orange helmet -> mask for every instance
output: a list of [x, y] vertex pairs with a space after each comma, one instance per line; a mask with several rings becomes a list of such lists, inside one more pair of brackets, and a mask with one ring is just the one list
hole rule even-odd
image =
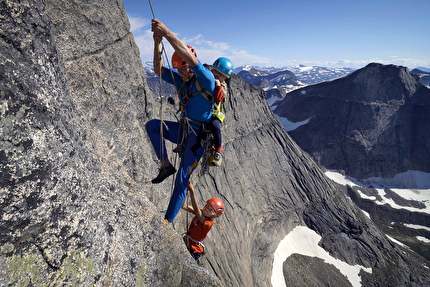
[[209, 199], [206, 203], [211, 205], [215, 211], [216, 213], [215, 219], [222, 215], [225, 210], [225, 206], [221, 199], [217, 198], [214, 197], [214, 198]]
[[[173, 68], [179, 68], [188, 65], [175, 51], [173, 55], [172, 56], [172, 64]], [[186, 46], [189, 48], [196, 58], [197, 58], [197, 56], [196, 52], [194, 48], [190, 46]]]

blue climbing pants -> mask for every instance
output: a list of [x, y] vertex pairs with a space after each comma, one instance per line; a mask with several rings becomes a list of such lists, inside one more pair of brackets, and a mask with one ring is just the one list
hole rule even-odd
[[[194, 169], [197, 165], [204, 151], [203, 147], [198, 148], [195, 153], [190, 149], [196, 143], [198, 128], [194, 127], [195, 128], [188, 127], [186, 132], [188, 137], [184, 143], [184, 148], [179, 167], [176, 176], [173, 193], [170, 200], [165, 216], [168, 221], [172, 222], [180, 210], [186, 198], [187, 191], [187, 187], [191, 175]], [[156, 119], [146, 122], [146, 130], [158, 158], [159, 159], [168, 158], [165, 143], [166, 139], [175, 144], [181, 144], [182, 138], [184, 131], [182, 124], [178, 122], [164, 121], [161, 127], [161, 120]], [[160, 129], [163, 128], [163, 138], [161, 138]]]

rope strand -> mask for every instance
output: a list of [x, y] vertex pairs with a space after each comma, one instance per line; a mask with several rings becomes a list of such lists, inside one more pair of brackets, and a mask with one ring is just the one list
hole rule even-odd
[[[162, 83], [161, 73], [162, 69], [162, 65], [160, 65], [159, 75], [160, 81], [159, 80], [160, 88], [159, 94], [160, 96], [160, 108], [159, 112], [160, 122], [160, 135], [161, 139], [160, 144], [160, 149], [162, 156], [164, 153], [164, 148], [163, 141], [164, 143], [163, 125], [168, 128], [163, 119], [163, 106]], [[163, 41], [160, 41], [161, 47], [161, 52], [160, 50], [160, 46], [158, 45], [157, 49], [162, 61], [163, 56], [164, 56], [170, 71], [177, 94], [180, 102], [180, 95], [178, 87], [176, 84], [175, 79], [168, 57]], [[172, 177], [171, 190], [171, 194], [173, 194], [174, 188], [175, 179], [177, 174]], [[153, 19], [156, 19], [154, 11], [151, 1], [152, 0], [148, 0], [153, 17]], [[188, 210], [186, 216], [185, 228], [185, 232], [189, 231], [188, 230]], [[177, 164], [178, 154], [175, 155], [174, 163], [175, 167]], [[184, 139], [186, 130], [183, 130], [183, 134], [181, 144], [183, 144]], [[178, 135], [177, 142], [179, 142], [180, 131], [178, 131]], [[183, 128], [182, 127], [181, 123], [178, 128], [179, 129]]]
[[152, 5], [151, 0], [147, 0], [149, 1], [149, 3], [154, 20], [155, 19], [155, 15]]

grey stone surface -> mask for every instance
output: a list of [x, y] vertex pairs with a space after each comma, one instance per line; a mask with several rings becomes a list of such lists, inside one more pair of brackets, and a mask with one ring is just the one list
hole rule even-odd
[[[349, 280], [335, 267], [324, 262], [324, 260], [296, 254], [294, 254], [286, 260], [283, 266], [283, 270], [285, 279], [288, 284], [287, 286], [306, 286], [310, 287], [329, 286], [352, 286]], [[324, 270], [324, 272], [320, 271]]]
[[[198, 177], [198, 169], [192, 177], [200, 203], [215, 195], [225, 200], [227, 210], [205, 240], [207, 253], [198, 265], [187, 252], [180, 235], [188, 225], [183, 212], [171, 226], [165, 223], [161, 211], [166, 208], [171, 191], [171, 180], [153, 186], [149, 181], [156, 173], [156, 162], [143, 125], [150, 119], [158, 116], [159, 104], [147, 86], [144, 72], [121, 1], [31, 1], [0, 1], [0, 174], [0, 286], [198, 286], [269, 286], [274, 252], [280, 241], [297, 225], [306, 225], [322, 236], [321, 245], [333, 255], [351, 264], [362, 264], [375, 272], [362, 278], [375, 285], [385, 286], [387, 276], [391, 286], [406, 284], [428, 285], [430, 281], [425, 260], [392, 244], [376, 226], [362, 214], [340, 189], [324, 176], [320, 168], [286, 133], [267, 105], [264, 91], [247, 83], [236, 75], [231, 78], [226, 106], [227, 116], [223, 129], [225, 150], [223, 167], [210, 169], [209, 174]], [[164, 105], [165, 119], [173, 118], [174, 108]], [[319, 282], [318, 276], [311, 275], [300, 283]]]
[[144, 73], [133, 37], [129, 32], [129, 24], [121, 1], [1, 1], [0, 39], [1, 51], [0, 62], [1, 128], [0, 147], [1, 197], [0, 220], [1, 267], [0, 286], [89, 286], [93, 284], [99, 286], [223, 286], [215, 275], [200, 267], [191, 259], [178, 234], [163, 221], [157, 209], [145, 195], [151, 187], [142, 184], [147, 178], [146, 166], [153, 164], [150, 147], [142, 127], [151, 113], [151, 104], [148, 100]]

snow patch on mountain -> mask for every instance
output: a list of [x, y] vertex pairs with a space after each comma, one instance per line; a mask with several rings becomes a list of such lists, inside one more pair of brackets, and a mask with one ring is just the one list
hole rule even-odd
[[310, 85], [315, 84], [326, 81], [330, 81], [347, 75], [355, 71], [355, 69], [349, 68], [332, 68], [312, 66], [311, 67], [307, 66], [298, 66], [296, 67], [288, 67], [287, 69], [294, 73], [297, 78], [301, 81], [305, 83]]
[[419, 225], [409, 224], [403, 223], [404, 226], [408, 228], [415, 229], [421, 229], [425, 230], [430, 231], [430, 227], [423, 226]]
[[[430, 173], [427, 173], [419, 171], [406, 171], [408, 172], [398, 174], [392, 178], [377, 178], [375, 177], [360, 181], [348, 176], [343, 175], [332, 171], [327, 171], [325, 176], [342, 185], [368, 187], [373, 187], [378, 193], [379, 201], [376, 196], [368, 196], [358, 190], [358, 192], [361, 198], [374, 201], [376, 204], [381, 205], [387, 204], [393, 208], [398, 209], [404, 209], [415, 212], [430, 214]], [[421, 202], [426, 208], [421, 208], [399, 205], [385, 192], [385, 188], [388, 188], [402, 198], [406, 200]]]
[[331, 256], [328, 252], [318, 245], [319, 241], [321, 240], [321, 236], [311, 229], [304, 226], [297, 226], [289, 233], [285, 237], [279, 244], [274, 254], [271, 282], [272, 286], [286, 286], [286, 285], [282, 269], [283, 269], [283, 264], [286, 259], [293, 254], [300, 254], [305, 256], [316, 257], [322, 259], [327, 263], [333, 265], [351, 282], [352, 286], [357, 287], [361, 286], [361, 279], [359, 275], [361, 270], [372, 274], [372, 268], [368, 268], [358, 265], [353, 266]]
[[[303, 125], [307, 124], [311, 118], [307, 119], [303, 121], [297, 122], [292, 122], [287, 119], [282, 117], [276, 116], [284, 128], [287, 132], [294, 130]], [[270, 103], [269, 104], [270, 106]]]
[[430, 243], [430, 240], [425, 237], [421, 236], [417, 236], [416, 238], [420, 241], [426, 243]]

